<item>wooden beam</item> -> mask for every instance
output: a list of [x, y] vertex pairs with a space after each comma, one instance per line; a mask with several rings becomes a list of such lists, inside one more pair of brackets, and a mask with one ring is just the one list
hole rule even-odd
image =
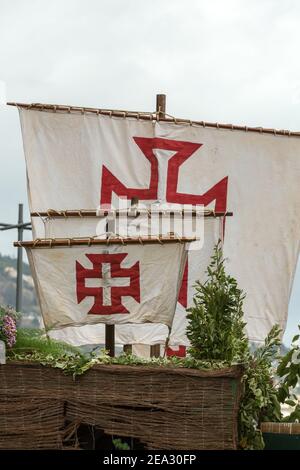
[[[50, 211], [36, 212], [32, 212], [30, 217], [38, 217], [61, 218], [70, 218], [99, 217], [104, 217], [113, 213], [110, 211], [104, 211], [99, 215], [96, 210], [66, 210], [60, 211], [48, 210]], [[202, 210], [201, 215], [206, 218], [223, 217], [228, 217], [233, 216], [233, 212], [216, 211], [208, 209], [204, 209], [202, 214]], [[135, 217], [140, 215], [147, 214], [150, 219], [151, 217], [151, 212], [145, 212], [137, 210], [134, 216]], [[156, 211], [154, 216], [161, 215], [165, 215], [167, 211]], [[190, 213], [193, 218], [201, 211], [191, 210]], [[167, 212], [171, 215], [177, 215], [181, 211], [172, 211], [172, 210]], [[126, 212], [117, 210], [113, 212], [117, 216]], [[127, 215], [128, 217], [132, 216], [130, 210], [128, 210]], [[185, 213], [181, 210], [182, 214]], [[138, 198], [132, 198], [133, 200]], [[135, 204], [131, 204], [134, 206]]]
[[[70, 112], [82, 114], [88, 113], [113, 117], [126, 118], [150, 121], [157, 119], [157, 113], [120, 110], [102, 109], [98, 108], [80, 107], [65, 105], [59, 105], [35, 103], [31, 104], [26, 103], [8, 102], [7, 105], [12, 106], [16, 106], [20, 108], [42, 111], [70, 113]], [[161, 121], [174, 123], [180, 125], [187, 125], [228, 130], [234, 130], [264, 134], [278, 135], [290, 137], [300, 137], [300, 131], [292, 131], [285, 129], [266, 128], [259, 126], [254, 127], [250, 126], [213, 122], [209, 122], [201, 120], [193, 120], [181, 118], [177, 118], [170, 116], [160, 117]]]
[[115, 325], [106, 324], [105, 327], [105, 349], [107, 350], [110, 357], [114, 357], [115, 355]]
[[124, 238], [96, 239], [90, 238], [66, 239], [68, 238], [58, 239], [37, 239], [32, 241], [14, 242], [14, 247], [40, 248], [63, 247], [80, 246], [103, 245], [120, 244], [124, 245], [129, 244], [162, 244], [177, 243], [181, 242], [183, 243], [196, 241], [196, 237], [178, 237], [174, 238], [163, 236], [165, 237], [146, 237]]

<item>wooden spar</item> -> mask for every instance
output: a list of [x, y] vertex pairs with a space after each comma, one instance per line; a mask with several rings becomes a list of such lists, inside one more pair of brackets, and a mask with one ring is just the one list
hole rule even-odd
[[160, 237], [143, 237], [113, 238], [113, 237], [105, 239], [89, 238], [70, 238], [38, 239], [31, 241], [14, 242], [14, 247], [35, 248], [43, 248], [62, 247], [81, 246], [100, 245], [106, 246], [116, 244], [124, 245], [131, 244], [152, 244], [185, 243], [196, 241], [196, 237], [178, 237], [162, 236]]
[[[129, 118], [149, 121], [157, 120], [157, 113], [120, 110], [113, 110], [84, 107], [80, 107], [64, 105], [59, 105], [35, 103], [31, 104], [12, 102], [8, 102], [7, 105], [12, 106], [16, 106], [20, 108], [31, 109], [48, 112], [81, 113], [79, 114], [87, 113], [119, 118]], [[292, 137], [300, 137], [300, 132], [282, 129], [278, 129], [237, 125], [224, 123], [210, 122], [177, 118], [166, 114], [164, 117], [159, 117], [159, 121], [183, 125], [187, 125], [228, 130], [234, 130], [264, 134], [268, 134]]]
[[[32, 212], [30, 217], [37, 217], [60, 218], [66, 218], [103, 217], [113, 214], [119, 215], [121, 214], [125, 214], [129, 217], [138, 217], [136, 216], [147, 214], [150, 219], [151, 217], [151, 210], [147, 211], [139, 210], [135, 211], [134, 214], [130, 210], [126, 211], [118, 211], [120, 210], [112, 211], [106, 210], [98, 214], [96, 210], [65, 210], [57, 211], [52, 209], [48, 209], [50, 210], [39, 212]], [[201, 215], [203, 214], [203, 217], [211, 218], [233, 216], [233, 212], [229, 211], [224, 212], [205, 209]], [[160, 215], [164, 215], [168, 212], [168, 214], [173, 215], [177, 215], [181, 212], [183, 216], [184, 211], [171, 211], [167, 211], [155, 211], [155, 216]], [[200, 213], [200, 211], [193, 210], [188, 213], [193, 217]]]
[[[164, 94], [160, 94], [156, 95], [156, 112], [159, 120], [164, 119], [166, 114], [166, 95]], [[154, 345], [150, 345], [150, 357], [160, 357], [160, 344], [152, 344]], [[174, 213], [172, 218], [172, 216], [171, 215], [171, 220], [174, 227]]]

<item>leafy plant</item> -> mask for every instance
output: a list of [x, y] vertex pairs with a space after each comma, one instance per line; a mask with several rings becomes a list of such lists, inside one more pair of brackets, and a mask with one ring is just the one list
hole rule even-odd
[[[280, 335], [281, 331], [277, 325], [273, 327], [265, 340], [264, 345], [256, 349], [254, 353], [250, 353], [250, 345], [244, 330], [246, 324], [243, 320], [243, 303], [245, 296], [239, 287], [236, 280], [225, 272], [225, 261], [222, 254], [220, 241], [215, 248], [210, 265], [207, 270], [207, 281], [202, 284], [199, 280], [196, 284], [196, 291], [193, 301], [193, 306], [187, 310], [189, 323], [187, 329], [187, 335], [191, 344], [189, 351], [193, 359], [211, 361], [223, 361], [230, 365], [241, 361], [244, 365], [244, 374], [242, 380], [243, 390], [239, 414], [239, 425], [240, 447], [244, 449], [262, 449], [264, 444], [261, 432], [259, 428], [262, 421], [280, 421], [282, 417], [278, 389], [274, 381], [274, 362], [278, 354], [278, 349], [280, 345]], [[295, 377], [286, 375], [287, 381], [291, 380], [295, 383]], [[282, 369], [282, 373], [287, 372]]]
[[[293, 337], [291, 348], [285, 355], [280, 358], [277, 368], [276, 373], [280, 380], [278, 388], [278, 398], [280, 402], [287, 405], [293, 409], [290, 414], [281, 420], [285, 422], [300, 422], [300, 405], [297, 396], [292, 392], [298, 383], [300, 378], [300, 352], [299, 341], [300, 335], [298, 334]], [[300, 324], [298, 328], [300, 331]], [[298, 341], [298, 344], [295, 342]]]
[[65, 343], [47, 338], [42, 330], [18, 329], [16, 345], [8, 352], [8, 360], [33, 362], [37, 362], [43, 365], [61, 369], [64, 373], [73, 375], [74, 377], [82, 374], [97, 364], [110, 364], [142, 366], [157, 367], [169, 367], [205, 369], [218, 369], [229, 366], [225, 361], [208, 361], [198, 360], [191, 357], [183, 358], [172, 357], [170, 358], [157, 358], [145, 359], [133, 355], [123, 354], [117, 357], [110, 357], [105, 350], [101, 350], [99, 354], [92, 353], [88, 355], [82, 354], [80, 350]]
[[81, 353], [79, 349], [62, 342], [50, 339], [44, 334], [43, 330], [25, 329], [18, 328], [17, 337], [14, 347], [8, 351], [8, 359], [11, 360], [37, 362], [43, 365], [46, 365], [62, 369], [63, 371], [74, 375], [79, 374], [89, 360]]
[[115, 448], [115, 449], [120, 450], [130, 450], [130, 447], [127, 442], [123, 442], [122, 440], [118, 438], [119, 439], [113, 439], [112, 441]]
[[16, 345], [8, 352], [8, 360], [15, 361], [37, 362], [43, 365], [61, 369], [66, 374], [70, 374], [74, 376], [80, 375], [84, 373], [95, 365], [106, 364], [126, 365], [137, 366], [186, 368], [213, 370], [230, 366], [226, 361], [198, 360], [189, 356], [185, 358], [172, 357], [168, 358], [155, 358], [145, 359], [134, 355], [122, 354], [117, 357], [110, 357], [106, 351], [102, 350], [97, 354], [93, 352], [87, 355], [82, 353], [79, 349], [62, 342], [47, 338], [43, 330], [33, 329], [18, 329]]
[[13, 349], [15, 353], [41, 353], [44, 355], [50, 354], [58, 358], [59, 357], [66, 354], [71, 355], [82, 355], [79, 349], [61, 341], [53, 340], [46, 336], [45, 331], [40, 329], [36, 329], [18, 328], [16, 339], [16, 342]]
[[187, 329], [187, 336], [191, 344], [189, 351], [192, 357], [199, 359], [220, 360], [230, 362], [244, 360], [248, 353], [248, 342], [244, 330], [246, 324], [243, 320], [243, 301], [245, 296], [234, 278], [227, 274], [226, 275], [220, 240], [215, 247], [211, 262], [207, 270], [207, 281], [203, 283], [197, 281], [195, 287], [196, 291], [193, 301], [193, 306], [187, 310], [189, 323]]
[[280, 329], [276, 324], [266, 338], [263, 346], [257, 348], [253, 354], [249, 354], [248, 361], [242, 380], [243, 387], [244, 387], [239, 413], [239, 424], [240, 446], [243, 449], [264, 449], [264, 443], [260, 427], [261, 421], [280, 421], [282, 417], [278, 395], [274, 380], [274, 361], [277, 356], [280, 343]]
[[[241, 447], [247, 449], [262, 449], [264, 446], [263, 438], [259, 428], [261, 421], [282, 422], [300, 422], [300, 405], [297, 396], [292, 392], [300, 379], [300, 346], [294, 342], [299, 340], [300, 334], [293, 337], [291, 349], [282, 357], [278, 353], [280, 342], [280, 328], [276, 325], [272, 329], [266, 339], [264, 346], [258, 348], [250, 358], [249, 364], [245, 371], [243, 379], [244, 387], [245, 388], [241, 404], [239, 426], [240, 424]], [[288, 405], [292, 410], [289, 415], [284, 417], [281, 410], [282, 405]], [[275, 363], [277, 360], [277, 368]]]

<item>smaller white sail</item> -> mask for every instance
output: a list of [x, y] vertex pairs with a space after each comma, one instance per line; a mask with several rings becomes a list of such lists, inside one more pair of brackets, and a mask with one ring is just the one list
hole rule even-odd
[[113, 244], [105, 246], [100, 245], [42, 248], [26, 248], [39, 297], [44, 323], [47, 329], [57, 329], [63, 327], [102, 323], [110, 324], [147, 323], [158, 323], [171, 327], [186, 259], [185, 243], [155, 243], [127, 245]]

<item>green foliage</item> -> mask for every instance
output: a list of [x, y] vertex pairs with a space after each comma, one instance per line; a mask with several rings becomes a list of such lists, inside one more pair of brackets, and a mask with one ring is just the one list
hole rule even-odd
[[240, 288], [238, 288], [237, 281], [225, 272], [224, 260], [222, 255], [221, 242], [216, 245], [212, 258], [211, 263], [207, 269], [207, 281], [203, 283], [197, 281], [195, 287], [196, 291], [193, 301], [193, 306], [186, 310], [189, 312], [187, 316], [189, 323], [187, 329], [187, 335], [191, 345], [189, 352], [191, 356], [197, 359], [222, 360], [230, 363], [234, 361], [242, 361], [248, 355], [248, 342], [244, 330], [245, 324], [243, 321], [243, 301], [245, 296]]
[[37, 362], [43, 365], [59, 368], [66, 373], [70, 373], [74, 375], [82, 373], [81, 370], [85, 367], [88, 360], [78, 349], [65, 343], [48, 338], [42, 330], [26, 329], [19, 328], [17, 331], [17, 339], [16, 343], [12, 349], [8, 351], [8, 360], [33, 362]]
[[277, 420], [281, 418], [280, 406], [274, 384], [272, 380], [272, 363], [280, 343], [279, 338], [280, 330], [276, 325], [266, 338], [264, 346], [258, 348], [254, 354], [250, 353], [249, 342], [244, 332], [245, 324], [243, 320], [243, 301], [245, 297], [236, 280], [225, 272], [225, 262], [222, 255], [220, 241], [215, 248], [210, 265], [207, 270], [207, 279], [205, 283], [197, 282], [193, 306], [188, 311], [189, 324], [187, 330], [187, 335], [191, 344], [190, 352], [191, 356], [197, 359], [204, 359], [212, 361], [219, 360], [225, 361], [229, 364], [240, 362], [245, 363], [245, 372], [242, 380], [243, 386], [243, 391], [239, 417], [239, 424], [240, 446], [244, 449], [262, 449], [264, 445], [259, 426], [263, 419]]
[[266, 338], [263, 346], [259, 347], [253, 354], [249, 354], [248, 363], [242, 381], [244, 389], [240, 406], [239, 417], [239, 425], [240, 445], [242, 449], [264, 449], [264, 443], [259, 426], [262, 421], [280, 421], [282, 418], [276, 387], [273, 380], [274, 374], [273, 362], [277, 356], [280, 343], [279, 335], [280, 331], [279, 326], [275, 325]]
[[120, 439], [119, 438], [117, 439], [113, 439], [112, 441], [114, 446], [116, 450], [130, 450], [130, 445], [129, 447], [128, 443], [124, 442]]
[[133, 355], [123, 354], [118, 357], [110, 357], [105, 350], [101, 350], [99, 354], [92, 353], [88, 355], [82, 354], [79, 349], [71, 346], [65, 343], [48, 338], [42, 330], [28, 329], [18, 329], [16, 345], [8, 352], [8, 360], [17, 361], [36, 362], [42, 365], [61, 369], [66, 374], [70, 374], [74, 377], [82, 374], [97, 364], [110, 364], [142, 366], [147, 366], [157, 367], [161, 366], [168, 367], [181, 367], [201, 369], [220, 369], [229, 365], [221, 361], [200, 361], [193, 358], [189, 358], [183, 359], [175, 357], [169, 358], [152, 358], [149, 360], [137, 357]]
[[[291, 348], [286, 355], [280, 357], [276, 372], [277, 376], [281, 379], [278, 388], [278, 398], [281, 403], [288, 405], [293, 408], [290, 414], [282, 419], [285, 422], [300, 422], [300, 405], [297, 397], [293, 392], [300, 379], [300, 354], [299, 339], [300, 335], [299, 334], [293, 337]], [[295, 344], [297, 340], [299, 344]], [[298, 327], [300, 331], [300, 325]]]
[[144, 359], [133, 355], [123, 354], [118, 357], [110, 357], [104, 349], [97, 355], [93, 353], [86, 355], [82, 354], [79, 349], [71, 346], [65, 343], [47, 338], [42, 330], [18, 329], [16, 345], [8, 352], [8, 360], [18, 361], [35, 362], [45, 365], [61, 369], [64, 373], [73, 375], [74, 377], [82, 374], [94, 366], [100, 364], [109, 364], [157, 367], [172, 367], [202, 369], [220, 369], [230, 365], [224, 361], [201, 361], [191, 357], [185, 358], [179, 358], [175, 357], [167, 358], [158, 358]]
[[78, 348], [72, 346], [66, 343], [59, 341], [54, 340], [47, 337], [44, 330], [38, 329], [27, 329], [19, 328], [17, 331], [16, 343], [14, 347], [14, 353], [26, 353], [30, 354], [35, 352], [45, 354], [43, 355], [51, 354], [56, 357], [67, 354], [72, 355], [76, 355], [81, 354]]
[[[283, 356], [278, 355], [280, 343], [280, 330], [278, 326], [274, 326], [267, 337], [264, 346], [260, 347], [256, 351], [250, 358], [249, 364], [245, 371], [243, 379], [244, 385], [244, 392], [240, 409], [240, 425], [241, 447], [247, 449], [260, 449], [264, 447], [263, 439], [259, 427], [261, 421], [284, 422], [300, 422], [300, 405], [296, 396], [292, 391], [299, 381], [300, 375], [300, 350], [299, 345], [293, 344], [290, 350]], [[281, 411], [281, 405], [285, 405], [292, 407], [291, 413], [284, 418]], [[293, 343], [299, 339], [299, 334], [293, 338]], [[277, 367], [275, 367], [275, 361], [277, 361]], [[274, 381], [277, 377], [277, 383]]]
[[198, 360], [191, 357], [181, 358], [178, 357], [162, 358], [163, 357], [146, 359], [132, 355], [122, 354], [117, 357], [110, 357], [107, 355], [102, 355], [99, 357], [94, 358], [95, 363], [108, 364], [129, 365], [136, 366], [162, 367], [187, 368], [203, 370], [216, 370], [231, 366], [225, 361], [220, 361]]

